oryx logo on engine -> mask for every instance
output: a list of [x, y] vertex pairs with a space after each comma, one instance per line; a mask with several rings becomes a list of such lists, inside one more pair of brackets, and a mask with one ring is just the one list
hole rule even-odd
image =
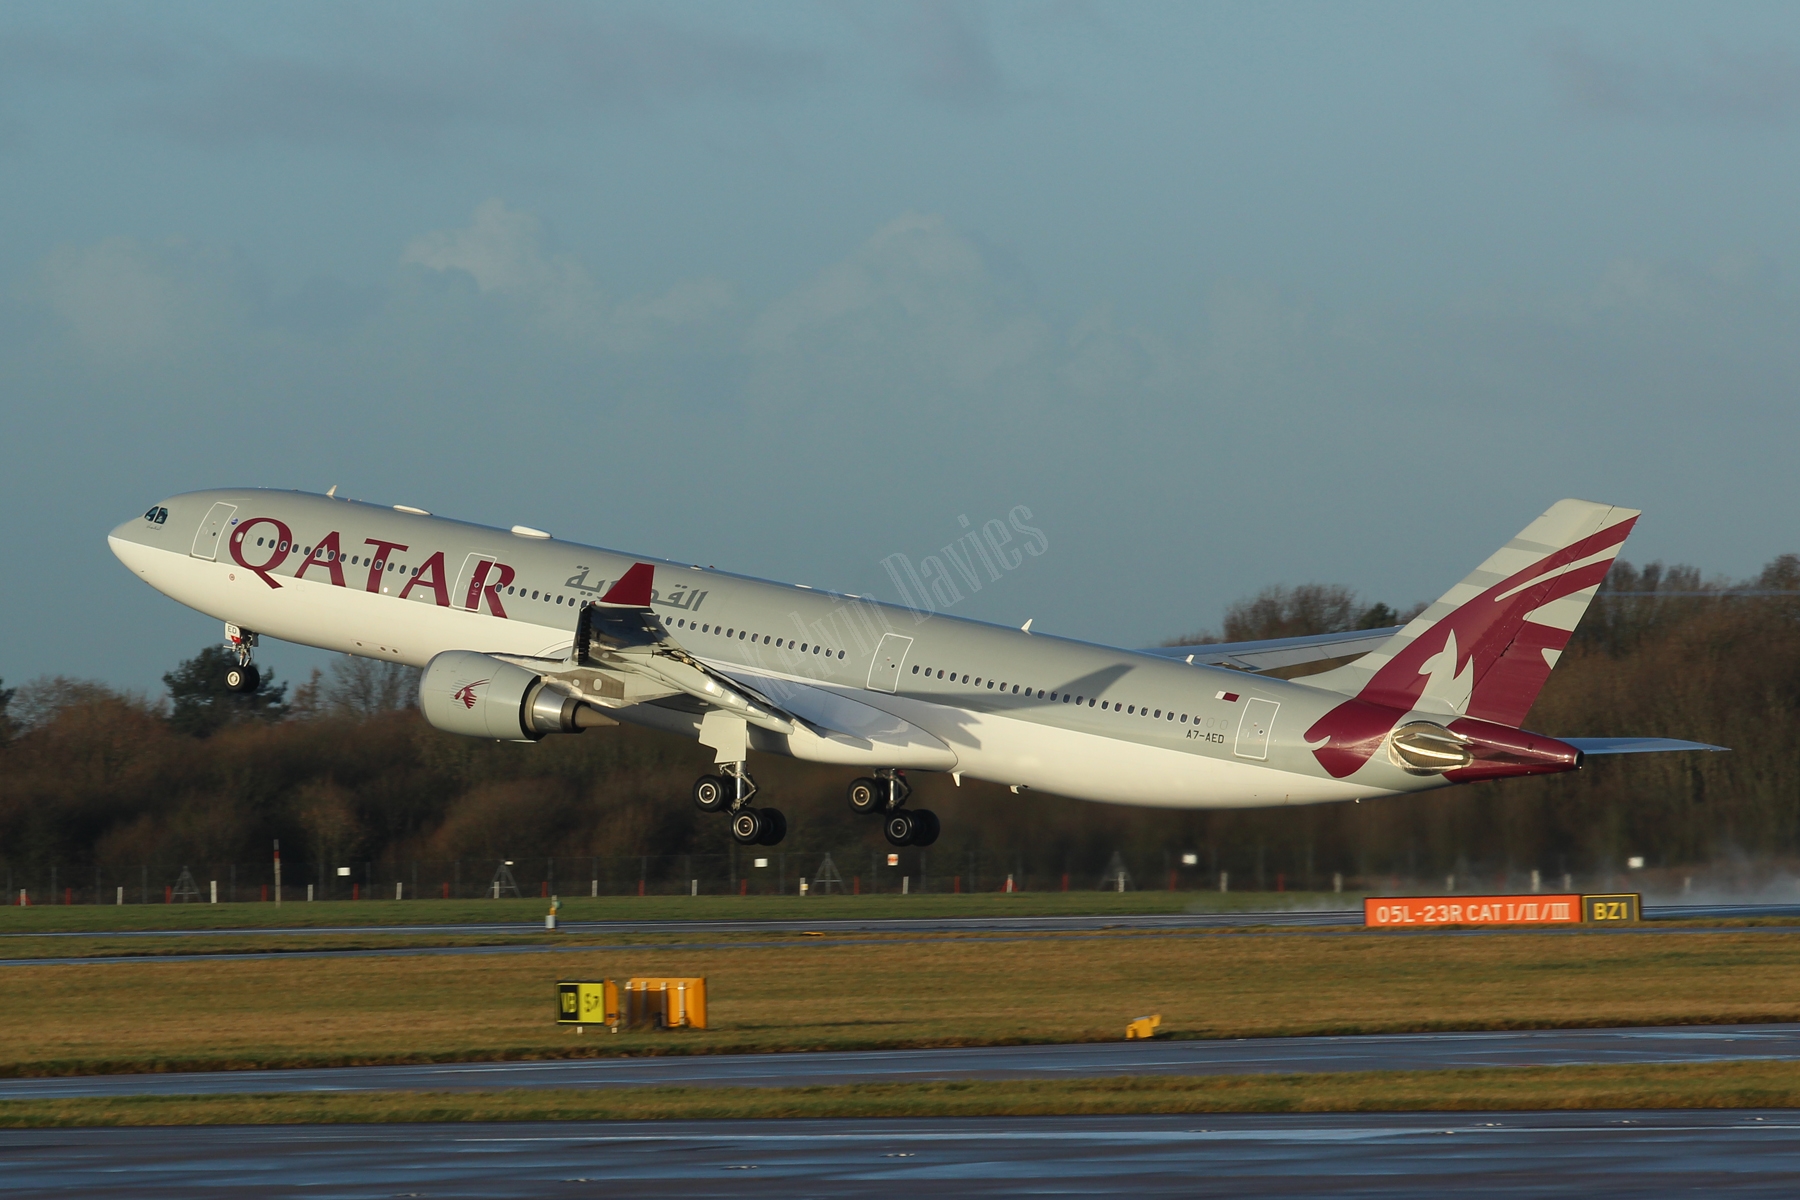
[[452, 694], [452, 699], [463, 703], [466, 708], [472, 710], [478, 699], [475, 693], [475, 689], [490, 682], [490, 679], [482, 679], [467, 684]]

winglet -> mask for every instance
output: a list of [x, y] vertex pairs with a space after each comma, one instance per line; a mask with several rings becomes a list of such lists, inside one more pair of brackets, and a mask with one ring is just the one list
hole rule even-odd
[[602, 603], [639, 607], [648, 607], [652, 600], [653, 565], [640, 562], [633, 565], [601, 598]]

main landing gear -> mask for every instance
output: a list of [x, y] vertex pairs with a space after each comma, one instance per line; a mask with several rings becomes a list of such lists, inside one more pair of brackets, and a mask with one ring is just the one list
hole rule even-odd
[[876, 776], [856, 779], [849, 785], [847, 796], [851, 810], [860, 813], [881, 815], [884, 834], [890, 845], [924, 847], [932, 845], [939, 836], [940, 824], [936, 815], [928, 810], [910, 810], [903, 807], [912, 792], [902, 773], [894, 768], [876, 771]]
[[225, 627], [228, 649], [235, 655], [236, 663], [225, 671], [224, 682], [227, 689], [235, 693], [253, 693], [259, 688], [261, 681], [260, 671], [252, 664], [252, 650], [258, 643], [258, 635], [228, 623]]
[[786, 832], [785, 816], [778, 809], [752, 807], [749, 802], [758, 789], [741, 762], [723, 765], [723, 775], [703, 775], [694, 785], [693, 796], [696, 806], [706, 812], [725, 812], [731, 817], [731, 835], [739, 844], [773, 846], [782, 842]]

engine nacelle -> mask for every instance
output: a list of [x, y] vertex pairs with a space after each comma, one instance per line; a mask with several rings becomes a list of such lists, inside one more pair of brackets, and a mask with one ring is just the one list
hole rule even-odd
[[513, 741], [535, 741], [548, 733], [579, 732], [588, 727], [615, 723], [525, 668], [474, 651], [447, 651], [434, 656], [423, 671], [419, 685], [420, 707], [428, 722], [440, 730], [468, 736]]

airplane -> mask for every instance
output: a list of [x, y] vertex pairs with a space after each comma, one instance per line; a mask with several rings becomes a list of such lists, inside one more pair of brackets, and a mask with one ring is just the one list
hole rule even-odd
[[[1122, 649], [870, 599], [567, 542], [533, 527], [498, 528], [445, 519], [416, 507], [323, 495], [252, 488], [172, 495], [109, 534], [119, 560], [159, 592], [222, 621], [235, 656], [225, 685], [251, 692], [261, 683], [252, 655], [262, 636], [421, 668], [419, 710], [440, 731], [521, 743], [626, 722], [681, 734], [714, 751], [714, 770], [698, 778], [691, 797], [700, 809], [725, 816], [739, 844], [778, 845], [787, 828], [779, 809], [756, 804], [750, 750], [857, 769], [846, 795], [851, 809], [880, 819], [891, 845], [930, 846], [941, 830], [933, 812], [908, 807], [907, 771], [939, 772], [1100, 802], [1179, 808], [1262, 807], [1365, 800], [1493, 779], [1578, 770], [1588, 755], [1722, 749], [1702, 743], [1651, 737], [1550, 737], [1520, 727], [1640, 513], [1574, 498], [1557, 502], [1431, 606], [1403, 626], [1241, 643]], [[1267, 671], [1341, 659], [1346, 664], [1289, 680]], [[1042, 536], [1014, 511], [1013, 528], [1027, 541]]]

